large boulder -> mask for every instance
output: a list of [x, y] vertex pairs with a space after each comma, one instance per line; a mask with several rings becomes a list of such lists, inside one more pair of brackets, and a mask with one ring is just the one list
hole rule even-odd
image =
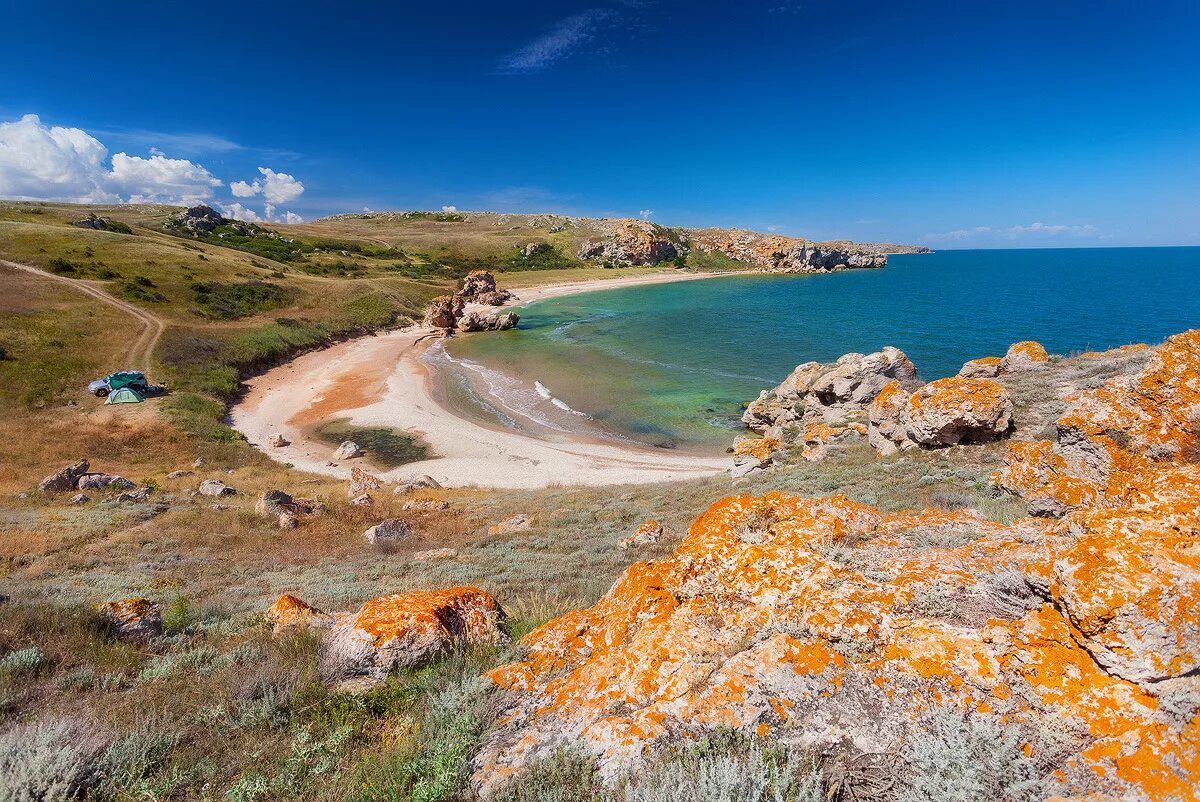
[[463, 297], [446, 295], [433, 298], [427, 306], [423, 321], [423, 326], [451, 330], [456, 327], [458, 319], [463, 314], [464, 302]]
[[297, 527], [301, 517], [313, 517], [324, 514], [326, 510], [325, 505], [312, 499], [295, 498], [283, 491], [271, 489], [264, 492], [255, 504], [255, 513], [261, 517], [275, 520], [282, 529], [292, 529]]
[[965, 362], [957, 375], [964, 378], [996, 378], [1002, 372], [1002, 359], [998, 357], [983, 357]]
[[121, 600], [105, 602], [97, 605], [97, 610], [103, 620], [110, 625], [115, 633], [119, 636], [137, 640], [148, 640], [163, 634], [163, 623], [159, 606], [143, 597], [134, 597]]
[[43, 493], [60, 492], [66, 492], [76, 489], [76, 484], [80, 477], [87, 473], [89, 466], [88, 460], [84, 459], [76, 463], [64, 467], [42, 480], [39, 485], [39, 491]]
[[362, 457], [365, 453], [359, 445], [353, 441], [348, 440], [343, 442], [333, 451], [332, 458], [335, 460], [345, 460], [358, 458]]
[[994, 380], [953, 377], [931, 382], [905, 398], [898, 382], [887, 387], [874, 401], [869, 411], [868, 441], [878, 450], [886, 454], [896, 450], [916, 447], [933, 448], [995, 440], [1008, 432], [1012, 424], [1013, 404], [1006, 389]]
[[340, 682], [360, 677], [380, 682], [392, 671], [419, 668], [454, 646], [472, 644], [498, 644], [508, 640], [501, 627], [505, 617], [503, 610], [490, 594], [473, 587], [460, 587], [446, 590], [392, 594], [367, 601], [356, 613], [341, 616], [321, 642], [319, 660], [322, 677], [329, 683]]
[[733, 451], [733, 465], [731, 469], [731, 477], [736, 479], [752, 475], [770, 468], [783, 457], [784, 445], [779, 439], [772, 437], [761, 438], [742, 438], [735, 443]]
[[1035, 341], [1023, 341], [1012, 344], [1000, 363], [999, 370], [1000, 374], [1025, 371], [1045, 366], [1049, 361], [1049, 357], [1045, 348], [1039, 343]]

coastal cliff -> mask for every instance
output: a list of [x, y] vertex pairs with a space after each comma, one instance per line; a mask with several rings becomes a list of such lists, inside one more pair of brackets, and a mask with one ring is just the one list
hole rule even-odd
[[801, 238], [761, 234], [747, 230], [669, 228], [643, 220], [600, 220], [600, 235], [584, 240], [578, 252], [580, 259], [614, 265], [645, 265], [684, 259], [690, 254], [715, 255], [768, 272], [791, 273], [829, 272], [857, 268], [878, 268], [886, 265], [888, 253], [903, 252], [920, 253], [929, 251], [925, 247], [861, 244], [845, 241], [821, 243]]

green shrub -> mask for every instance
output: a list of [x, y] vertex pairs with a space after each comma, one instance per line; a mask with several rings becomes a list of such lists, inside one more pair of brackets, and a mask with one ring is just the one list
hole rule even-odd
[[0, 802], [65, 802], [77, 798], [91, 786], [95, 779], [101, 746], [87, 730], [57, 719], [49, 722], [18, 724], [0, 735]]
[[190, 285], [198, 312], [211, 319], [233, 320], [252, 314], [284, 306], [292, 302], [297, 296], [296, 290], [271, 283], [256, 280], [242, 283], [197, 282]]
[[74, 263], [60, 257], [56, 257], [49, 260], [48, 266], [51, 272], [61, 275], [67, 275], [74, 274], [83, 269], [81, 265]]
[[0, 673], [23, 673], [36, 671], [47, 663], [47, 658], [44, 652], [38, 647], [34, 646], [10, 652], [0, 657]]
[[181, 632], [193, 623], [193, 617], [190, 610], [190, 606], [187, 598], [181, 595], [175, 595], [167, 604], [162, 613], [162, 621], [164, 629], [168, 632]]
[[1043, 797], [1034, 761], [1023, 752], [1020, 730], [1016, 726], [1002, 724], [992, 716], [965, 715], [949, 708], [936, 708], [909, 736], [902, 751], [904, 766], [903, 786], [897, 797], [898, 802], [1033, 802]]

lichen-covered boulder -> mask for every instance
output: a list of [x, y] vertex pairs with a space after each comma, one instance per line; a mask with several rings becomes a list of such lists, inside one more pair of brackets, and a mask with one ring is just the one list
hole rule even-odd
[[134, 597], [121, 600], [105, 602], [97, 605], [97, 611], [118, 636], [139, 640], [147, 640], [161, 635], [163, 631], [163, 623], [159, 606], [143, 597]]
[[1007, 432], [1012, 421], [1013, 404], [1005, 388], [997, 382], [985, 379], [946, 378], [927, 384], [909, 398], [901, 414], [908, 439], [923, 447], [935, 447], [992, 440]]
[[736, 479], [748, 476], [771, 468], [776, 462], [782, 458], [784, 451], [783, 443], [779, 439], [772, 437], [763, 437], [759, 438], [744, 438], [735, 442], [733, 453], [733, 465], [731, 469], [731, 477]]
[[509, 534], [529, 530], [531, 527], [530, 517], [526, 514], [522, 513], [517, 513], [489, 527], [487, 531], [489, 535], [496, 535]]
[[999, 374], [1011, 373], [1024, 371], [1041, 367], [1047, 364], [1049, 360], [1049, 356], [1045, 348], [1039, 343], [1035, 341], [1024, 341], [1012, 344], [999, 364]]
[[338, 621], [322, 640], [319, 659], [322, 677], [328, 682], [338, 682], [360, 677], [382, 681], [391, 671], [418, 668], [453, 646], [469, 644], [495, 644], [505, 642], [507, 637], [501, 628], [505, 615], [500, 606], [490, 594], [473, 587], [459, 587], [446, 590], [392, 594], [367, 601], [356, 613], [339, 616]]
[[290, 594], [282, 594], [265, 613], [266, 620], [272, 627], [273, 633], [277, 635], [303, 629], [325, 629], [333, 625], [334, 617]]
[[88, 460], [84, 459], [76, 463], [64, 467], [42, 480], [39, 485], [39, 491], [43, 493], [60, 492], [65, 492], [76, 489], [76, 483], [80, 477], [87, 473], [89, 466]]
[[982, 357], [965, 362], [957, 375], [964, 378], [996, 378], [1002, 372], [1002, 357]]

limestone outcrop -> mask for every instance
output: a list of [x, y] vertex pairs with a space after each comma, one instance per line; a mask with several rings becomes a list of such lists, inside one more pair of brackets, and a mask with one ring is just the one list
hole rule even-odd
[[333, 625], [334, 617], [306, 603], [292, 594], [283, 594], [265, 613], [266, 620], [272, 626], [273, 634], [278, 635], [304, 629], [327, 629]]
[[327, 632], [320, 646], [319, 663], [322, 676], [327, 682], [340, 682], [357, 678], [380, 681], [393, 671], [420, 667], [452, 646], [463, 644], [493, 644], [505, 642], [507, 638], [501, 627], [506, 615], [491, 594], [472, 587], [460, 587], [446, 590], [392, 594], [367, 601], [356, 613], [339, 615], [332, 629]]
[[433, 298], [427, 305], [423, 321], [423, 326], [451, 330], [455, 328], [464, 308], [464, 300], [460, 296], [452, 295], [444, 295]]
[[644, 220], [601, 221], [604, 232], [600, 238], [585, 240], [580, 246], [578, 255], [580, 259], [614, 265], [648, 265], [671, 261], [686, 253], [686, 244], [677, 232]]
[[[748, 428], [785, 445], [801, 441], [805, 459], [818, 460], [825, 457], [831, 444], [866, 432], [867, 410], [878, 395], [891, 383], [915, 390], [917, 369], [904, 353], [888, 345], [880, 351], [869, 354], [851, 353], [844, 355], [832, 364], [809, 362], [799, 365], [775, 389], [762, 391], [757, 399], [748, 404], [741, 420]], [[735, 465], [735, 477], [740, 473]]]
[[770, 272], [799, 273], [828, 272], [851, 269], [884, 267], [887, 263], [887, 254], [870, 246], [857, 246], [850, 243], [824, 244], [798, 238], [775, 235], [764, 235], [749, 231], [718, 229], [706, 229], [689, 232], [689, 239], [694, 249], [706, 253], [719, 253], [738, 261], [758, 266]]
[[78, 481], [89, 469], [89, 461], [85, 459], [64, 467], [43, 479], [39, 485], [39, 491], [43, 493], [65, 492], [75, 489]]
[[519, 314], [513, 311], [501, 312], [488, 312], [480, 310], [472, 310], [464, 313], [458, 321], [458, 327], [463, 332], [486, 331], [495, 331], [511, 329], [516, 327], [520, 319]]
[[[1037, 771], [1030, 798], [1196, 799], [1200, 775], [1200, 483], [1200, 330], [1171, 337], [1140, 371], [1073, 394], [1053, 441], [1013, 442], [996, 486], [1058, 508], [1062, 518], [1028, 517], [1006, 526], [967, 512], [888, 513], [838, 496], [816, 499], [777, 493], [723, 498], [697, 519], [670, 559], [633, 564], [595, 606], [557, 618], [523, 638], [524, 657], [487, 675], [502, 694], [503, 713], [475, 760], [474, 787], [485, 794], [538, 759], [565, 748], [587, 750], [608, 778], [666, 745], [728, 728], [807, 748], [838, 776], [878, 759], [903, 789], [905, 747], [936, 710], [990, 722], [1012, 734]], [[915, 394], [920, 408], [947, 392], [987, 395], [989, 408], [1004, 405], [976, 377], [912, 394], [889, 384], [874, 401], [906, 410]], [[943, 428], [915, 407], [909, 416], [942, 438]]]
[[965, 363], [958, 373], [959, 378], [996, 378], [1006, 374], [1019, 373], [1044, 367], [1048, 365], [1050, 361], [1047, 351], [1041, 344], [1035, 341], [1024, 341], [1012, 344], [1004, 357], [991, 356], [974, 359]]

